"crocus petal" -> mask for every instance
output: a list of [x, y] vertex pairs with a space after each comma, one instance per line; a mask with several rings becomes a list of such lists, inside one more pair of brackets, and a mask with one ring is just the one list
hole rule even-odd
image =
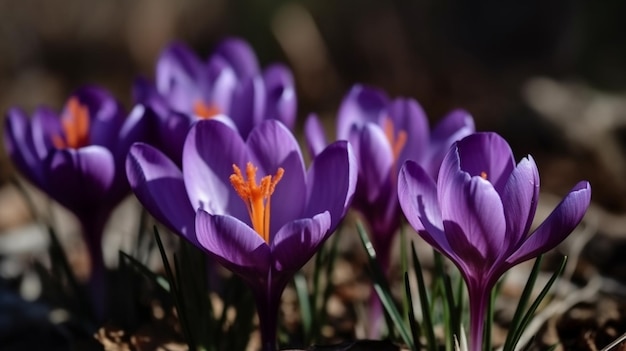
[[294, 84], [293, 77], [290, 71], [286, 66], [279, 64], [274, 64], [266, 68], [263, 73], [267, 94], [267, 101], [264, 119], [276, 119], [280, 121], [290, 129], [293, 129], [295, 123], [297, 104], [297, 99]]
[[475, 126], [472, 116], [467, 112], [458, 108], [449, 113], [435, 126], [430, 135], [430, 144], [427, 150], [428, 156], [424, 164], [424, 166], [431, 176], [436, 180], [443, 159], [453, 143], [475, 132]]
[[169, 111], [166, 118], [161, 118], [161, 122], [158, 123], [156, 135], [158, 139], [155, 144], [157, 146], [170, 158], [178, 165], [182, 165], [183, 148], [187, 134], [189, 131], [191, 126], [196, 120], [196, 118], [190, 114], [173, 111]]
[[304, 130], [305, 142], [309, 151], [309, 155], [313, 158], [317, 156], [328, 144], [324, 130], [324, 129], [317, 115], [312, 113], [307, 118], [305, 122]]
[[578, 183], [560, 203], [548, 217], [524, 242], [515, 253], [514, 253], [505, 261], [511, 266], [548, 251], [552, 249], [567, 237], [581, 221], [589, 205], [591, 196], [591, 188], [589, 182], [583, 181]]
[[400, 98], [394, 100], [388, 107], [388, 115], [382, 118], [390, 118], [393, 124], [395, 136], [402, 132], [406, 133], [406, 142], [395, 163], [400, 166], [408, 159], [412, 159], [421, 163], [427, 152], [429, 143], [429, 127], [426, 115], [421, 106], [414, 99], [408, 99]]
[[48, 185], [47, 190], [53, 198], [79, 216], [98, 209], [106, 198], [113, 182], [115, 174], [115, 165], [113, 157], [109, 150], [101, 146], [93, 145], [78, 149], [70, 149], [52, 150], [44, 163], [44, 168]]
[[331, 224], [330, 231], [334, 230], [346, 213], [352, 201], [358, 177], [357, 161], [350, 145], [345, 141], [338, 141], [330, 145], [315, 158], [307, 174], [307, 206], [304, 217], [310, 217], [328, 210], [331, 217]]
[[130, 193], [130, 189], [126, 174], [124, 173], [126, 157], [133, 142], [147, 142], [152, 143], [151, 137], [155, 134], [153, 130], [158, 122], [158, 118], [151, 109], [146, 108], [142, 105], [136, 105], [131, 112], [120, 129], [117, 143], [112, 150], [115, 164], [115, 178], [107, 197], [113, 207]]
[[464, 135], [468, 130], [471, 134], [475, 129], [474, 122], [472, 116], [466, 111], [459, 108], [448, 113], [434, 128], [431, 133], [431, 139], [435, 141], [443, 141], [448, 139], [460, 131], [465, 130]]
[[5, 123], [4, 136], [5, 147], [16, 167], [21, 171], [24, 176], [40, 188], [45, 190], [45, 178], [41, 166], [41, 161], [34, 149], [28, 141], [31, 137], [29, 129], [28, 119], [22, 110], [15, 108], [8, 111]]
[[158, 59], [156, 69], [156, 85], [157, 89], [167, 100], [172, 107], [178, 111], [190, 112], [191, 108], [195, 102], [202, 99], [202, 94], [197, 80], [202, 74], [202, 64], [195, 54], [187, 47], [181, 43], [174, 43], [164, 49]]
[[115, 149], [116, 144], [119, 131], [125, 119], [125, 113], [120, 103], [107, 91], [97, 87], [88, 86], [77, 89], [72, 95], [76, 97], [80, 102], [88, 108], [90, 119], [89, 135], [91, 144], [96, 145], [101, 145], [111, 150]]
[[167, 103], [157, 90], [154, 84], [143, 77], [138, 77], [133, 81], [132, 92], [133, 100], [137, 103], [151, 107], [155, 113], [163, 118], [168, 115], [169, 109]]
[[515, 166], [513, 155], [509, 145], [502, 137], [495, 133], [486, 132], [488, 133], [475, 133], [460, 140], [457, 143], [461, 169], [473, 176], [485, 176], [494, 186], [498, 193], [501, 193], [509, 177]]
[[441, 211], [437, 197], [437, 191], [434, 181], [418, 163], [409, 160], [404, 163], [399, 173], [398, 184], [398, 197], [401, 209], [408, 221], [424, 240], [436, 248], [443, 253], [449, 254], [454, 254], [443, 231], [443, 221], [441, 217]]
[[464, 171], [458, 171], [456, 174], [446, 180], [448, 189], [439, 193], [439, 200], [442, 205], [442, 217], [444, 225], [444, 231], [452, 249], [462, 260], [470, 265], [484, 265], [494, 263], [505, 243], [506, 223], [504, 217], [504, 212], [501, 199], [491, 183], [477, 176], [471, 178]]
[[119, 132], [118, 143], [115, 149], [115, 157], [119, 164], [123, 164], [125, 162], [125, 158], [132, 144], [139, 141], [152, 143], [154, 141], [150, 139], [154, 134], [153, 129], [158, 122], [157, 118], [158, 118], [151, 108], [141, 105], [136, 105], [129, 114]]
[[347, 140], [349, 134], [353, 124], [360, 125], [366, 122], [378, 123], [381, 114], [388, 104], [388, 99], [383, 91], [370, 87], [359, 85], [354, 85], [348, 94], [343, 100], [338, 112], [337, 131], [337, 140]]
[[233, 164], [239, 165], [247, 163], [248, 157], [245, 144], [238, 133], [224, 123], [214, 120], [202, 120], [197, 122], [192, 126], [186, 139], [183, 151], [183, 173], [185, 186], [193, 208], [196, 209], [200, 208], [213, 214], [229, 214], [242, 219], [249, 215], [243, 202], [233, 189], [229, 179], [233, 171]]
[[264, 241], [252, 228], [232, 216], [213, 215], [202, 210], [198, 210], [195, 221], [197, 239], [203, 249], [217, 259], [223, 266], [239, 275], [253, 285], [263, 284], [266, 279], [270, 268], [271, 254], [269, 246]]
[[[534, 217], [538, 201], [539, 190], [540, 182], [537, 167], [533, 158], [529, 156], [521, 161], [513, 171], [503, 190], [502, 199], [507, 227], [507, 236], [505, 240], [507, 248], [517, 248], [520, 242], [529, 231]], [[511, 253], [510, 250], [504, 250], [501, 255], [506, 258]]]
[[271, 247], [275, 270], [278, 272], [294, 273], [302, 267], [315, 253], [330, 233], [331, 219], [330, 213], [324, 212], [311, 218], [301, 219], [287, 223], [278, 231], [272, 240]]
[[61, 135], [62, 131], [61, 125], [57, 114], [48, 108], [46, 107], [39, 107], [34, 112], [30, 123], [32, 146], [39, 159], [42, 159], [46, 157], [52, 145], [51, 138]]
[[247, 42], [238, 38], [227, 38], [220, 43], [215, 50], [213, 55], [216, 56], [221, 57], [228, 62], [240, 78], [255, 75], [259, 72], [259, 65], [255, 54], [253, 50]]
[[206, 79], [211, 83], [210, 96], [207, 97], [206, 101], [213, 104], [224, 114], [230, 114], [230, 107], [232, 103], [232, 99], [233, 93], [236, 88], [238, 81], [235, 71], [221, 58], [215, 58], [209, 62], [208, 71], [207, 73], [209, 77]]
[[151, 215], [174, 232], [196, 245], [198, 245], [195, 233], [195, 211], [191, 205], [184, 186], [182, 173], [174, 163], [158, 150], [147, 144], [136, 143], [131, 148], [126, 159], [126, 171], [130, 185], [138, 199]]
[[[284, 173], [271, 198], [271, 210], [270, 233], [275, 233], [286, 223], [300, 217], [305, 205], [306, 193], [301, 190], [306, 188], [304, 163], [298, 142], [293, 135], [283, 124], [276, 120], [267, 120], [253, 129], [247, 141], [250, 159], [245, 162], [250, 161], [258, 168], [257, 181], [260, 181], [261, 177], [268, 175], [274, 175], [279, 168], [284, 168]], [[246, 164], [237, 164], [243, 170]]]
[[233, 93], [230, 109], [230, 116], [235, 123], [242, 136], [246, 138], [254, 126], [260, 123], [263, 118], [266, 106], [266, 99], [267, 93], [265, 88], [265, 84], [261, 76], [246, 77]]
[[392, 168], [394, 163], [394, 159], [390, 144], [381, 128], [377, 125], [373, 123], [366, 123], [363, 127], [360, 133], [359, 150], [358, 154], [359, 160], [359, 182], [362, 182], [363, 188], [367, 192], [366, 195], [368, 202], [373, 202], [379, 195], [384, 186], [384, 184], [391, 181], [392, 174]]

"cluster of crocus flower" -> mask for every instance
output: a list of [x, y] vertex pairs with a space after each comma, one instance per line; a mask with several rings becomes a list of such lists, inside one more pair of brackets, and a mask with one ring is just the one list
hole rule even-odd
[[105, 91], [92, 87], [80, 89], [71, 96], [60, 116], [45, 108], [37, 109], [30, 120], [20, 109], [9, 110], [5, 132], [6, 147], [19, 170], [37, 186], [78, 216], [92, 257], [93, 271], [90, 286], [95, 307], [102, 316], [104, 262], [100, 245], [102, 230], [114, 206], [132, 189], [139, 201], [153, 217], [242, 278], [254, 294], [259, 315], [263, 351], [275, 350], [278, 307], [284, 287], [334, 231], [352, 204], [367, 219], [382, 268], [387, 271], [390, 263], [390, 246], [404, 215], [417, 233], [456, 264], [467, 284], [470, 300], [471, 351], [481, 351], [485, 309], [490, 291], [502, 274], [514, 265], [553, 248], [567, 236], [581, 220], [590, 202], [590, 185], [581, 181], [535, 231], [529, 235], [538, 200], [539, 184], [538, 170], [531, 156], [516, 164], [509, 145], [495, 133], [475, 133], [473, 119], [466, 111], [453, 110], [430, 131], [425, 113], [415, 99], [391, 99], [379, 89], [357, 85], [345, 96], [337, 116], [337, 141], [329, 144], [318, 119], [313, 114], [305, 123], [305, 138], [313, 159], [307, 171], [298, 143], [290, 130], [295, 124], [296, 99], [291, 72], [284, 66], [276, 64], [261, 71], [254, 52], [246, 42], [232, 37], [221, 42], [205, 63], [182, 44], [171, 44], [158, 58], [155, 84], [140, 78], [133, 87], [137, 104], [127, 119], [119, 103]]
[[[134, 88], [136, 106], [127, 119], [120, 104], [104, 90], [92, 87], [80, 89], [72, 95], [60, 117], [44, 107], [35, 111], [31, 120], [19, 109], [9, 110], [5, 131], [6, 146], [18, 169], [33, 183], [74, 213], [81, 222], [92, 261], [92, 271], [89, 286], [98, 317], [104, 318], [105, 270], [101, 247], [102, 230], [112, 210], [129, 191], [129, 179], [137, 196], [153, 216], [231, 269], [249, 283], [257, 297], [265, 350], [274, 349], [278, 302], [283, 289], [291, 277], [315, 252], [337, 225], [349, 207], [356, 184], [356, 168], [351, 147], [344, 141], [328, 147], [306, 173], [297, 142], [289, 130], [295, 123], [296, 99], [291, 72], [284, 65], [274, 64], [261, 71], [255, 54], [245, 40], [230, 38], [221, 42], [205, 64], [182, 44], [175, 43], [164, 50], [157, 63], [156, 84], [138, 78]], [[339, 172], [337, 181], [328, 187], [330, 172]], [[186, 165], [188, 179], [182, 183], [181, 165]], [[147, 144], [130, 145], [140, 141], [155, 145], [163, 154]], [[204, 140], [196, 145], [196, 133]], [[207, 165], [223, 167], [216, 171]], [[237, 200], [227, 194], [237, 194]], [[154, 156], [159, 162], [152, 164]]]
[[[390, 250], [394, 235], [400, 226], [402, 216], [397, 198], [396, 185], [399, 169], [406, 160], [414, 160], [427, 169], [432, 178], [436, 179], [437, 173], [444, 156], [453, 142], [474, 132], [474, 123], [472, 117], [464, 110], [455, 110], [445, 116], [431, 133], [426, 115], [417, 101], [409, 98], [398, 98], [391, 100], [382, 90], [362, 85], [355, 85], [342, 101], [337, 116], [337, 140], [347, 140], [353, 145], [359, 166], [359, 175], [353, 207], [363, 214], [370, 226], [371, 239], [377, 253], [377, 258], [384, 271], [388, 270], [390, 259]], [[327, 143], [321, 124], [316, 115], [310, 115], [306, 122], [305, 135], [309, 151], [316, 156]]]
[[145, 139], [151, 113], [141, 105], [136, 106], [128, 117], [118, 101], [104, 90], [96, 87], [85, 87], [79, 89], [70, 96], [60, 115], [48, 108], [42, 106], [35, 111], [30, 120], [22, 109], [14, 108], [8, 111], [4, 136], [6, 148], [18, 170], [31, 182], [76, 215], [82, 226], [83, 236], [91, 257], [91, 272], [89, 287], [96, 315], [102, 319], [105, 306], [105, 269], [101, 247], [102, 233], [107, 220], [113, 209], [130, 191], [125, 172], [124, 163], [126, 155], [132, 143]]
[[216, 118], [232, 126], [245, 138], [254, 126], [267, 119], [277, 119], [291, 129], [295, 123], [297, 101], [292, 74], [288, 68], [281, 64], [273, 64], [261, 71], [256, 55], [248, 43], [238, 38], [228, 38], [220, 42], [205, 63], [200, 59], [182, 43], [173, 43], [163, 50], [157, 61], [154, 84], [142, 78], [136, 80], [133, 90], [136, 101], [152, 108], [159, 118], [152, 143], [156, 145], [177, 163], [181, 164], [182, 147], [189, 128], [196, 120]]
[[468, 287], [470, 314], [470, 351], [482, 351], [482, 340], [486, 309], [491, 290], [503, 273], [515, 265], [546, 252], [564, 240], [580, 222], [590, 203], [591, 191], [589, 183], [584, 180], [577, 184], [537, 229], [529, 234], [538, 203], [539, 187], [539, 177], [536, 165], [532, 157], [525, 158], [516, 165], [511, 149], [504, 139], [494, 133], [475, 133], [455, 143], [446, 155], [441, 165], [436, 183], [427, 171], [414, 161], [407, 161], [400, 171], [398, 193], [401, 206], [409, 222], [425, 241], [449, 258], [459, 269]]
[[[390, 268], [392, 243], [402, 222], [402, 214], [398, 201], [396, 189], [399, 169], [406, 160], [413, 160], [424, 167], [432, 179], [436, 179], [439, 168], [445, 154], [454, 141], [475, 132], [473, 118], [464, 110], [454, 110], [447, 115], [430, 131], [427, 116], [416, 100], [408, 98], [390, 99], [382, 90], [362, 85], [355, 85], [342, 101], [337, 117], [337, 140], [350, 140], [355, 150], [359, 166], [359, 174], [353, 207], [360, 212], [369, 224], [371, 239], [377, 254], [377, 260], [386, 274]], [[309, 151], [315, 156], [326, 144], [326, 136], [316, 115], [310, 115], [306, 122], [305, 134]], [[368, 333], [369, 337], [379, 337], [383, 319], [381, 302], [376, 295], [372, 294], [370, 309]]]

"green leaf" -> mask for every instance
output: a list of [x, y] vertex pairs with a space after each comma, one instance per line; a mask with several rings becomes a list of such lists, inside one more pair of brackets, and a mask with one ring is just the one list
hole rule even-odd
[[306, 341], [311, 340], [312, 331], [313, 323], [313, 319], [314, 319], [309, 296], [309, 292], [307, 283], [306, 278], [300, 271], [294, 277], [294, 284], [297, 294], [299, 302], [302, 321], [303, 326], [304, 338]]
[[516, 336], [512, 343], [513, 350], [521, 337], [522, 333], [533, 318], [535, 312], [543, 300], [546, 296], [552, 286], [563, 271], [565, 267], [567, 260], [567, 256], [564, 256], [558, 269], [554, 273], [541, 291], [538, 296], [525, 314], [520, 323], [516, 331]]
[[[406, 274], [408, 271], [408, 259], [406, 241], [406, 233], [404, 229], [406, 227], [402, 224], [400, 227], [400, 244], [401, 242], [400, 257], [401, 271], [405, 272], [404, 277], [404, 281], [405, 285], [408, 284], [408, 274]], [[410, 312], [409, 310], [413, 311], [413, 307], [408, 300], [412, 297], [405, 294], [402, 300], [403, 314], [407, 319]], [[419, 339], [414, 339], [415, 342], [418, 343]], [[410, 322], [408, 319], [404, 322]]]
[[417, 280], [419, 297], [423, 316], [423, 320], [422, 322], [427, 342], [427, 349], [434, 351], [438, 349], [434, 331], [433, 320], [431, 314], [431, 304], [428, 295], [420, 261], [416, 251], [414, 243], [411, 243], [411, 254], [413, 262], [416, 282]]
[[[320, 339], [321, 335], [322, 326], [326, 324], [327, 313], [326, 312], [326, 303], [335, 289], [332, 283], [332, 274], [334, 270], [338, 248], [338, 244], [341, 237], [340, 234], [343, 228], [343, 224], [340, 225], [336, 232], [332, 234], [332, 238], [330, 242], [330, 248], [326, 243], [316, 255], [314, 267], [312, 292], [310, 296], [310, 303], [312, 314], [311, 334], [308, 339], [304, 339], [306, 344], [311, 344], [315, 341]], [[320, 281], [323, 272], [326, 278], [324, 290], [320, 293], [321, 285]], [[326, 269], [322, 269], [325, 265]]]
[[416, 320], [413, 305], [412, 296], [409, 279], [409, 274], [405, 270], [404, 276], [405, 290], [405, 294], [408, 305], [408, 309], [407, 311], [409, 324], [414, 342], [415, 342], [415, 347], [412, 351], [418, 351], [422, 348], [420, 340], [420, 326]]
[[528, 280], [522, 293], [514, 314], [507, 337], [503, 346], [503, 351], [513, 351], [515, 347], [515, 343], [520, 339], [522, 331], [520, 327], [522, 319], [530, 298], [540, 271], [543, 255], [539, 255], [536, 259], [531, 270]]
[[86, 291], [78, 282], [71, 267], [54, 229], [52, 227], [48, 227], [48, 232], [50, 239], [49, 253], [52, 267], [53, 274], [60, 282], [66, 278], [69, 285], [71, 295], [75, 296], [78, 302], [79, 308], [79, 314], [81, 314], [92, 322], [96, 322], [95, 312]]
[[138, 271], [147, 278], [165, 291], [170, 293], [170, 284], [168, 280], [164, 277], [153, 272], [147, 267], [133, 257], [120, 250], [119, 252], [120, 258], [125, 263], [130, 265], [130, 266]]
[[[187, 310], [186, 314], [189, 319], [189, 323], [193, 330], [196, 341], [199, 345], [207, 347], [212, 343], [220, 340], [212, 340], [210, 331], [215, 328], [212, 307], [210, 302], [208, 293], [209, 289], [206, 257], [204, 253], [186, 240], [180, 239], [180, 247], [175, 257], [175, 267], [179, 290], [181, 291], [182, 297]], [[217, 329], [222, 329], [218, 325]]]
[[197, 345], [194, 338], [186, 315], [186, 311], [184, 307], [184, 302], [180, 293], [179, 288], [176, 283], [177, 281], [173, 273], [158, 231], [157, 227], [154, 225], [154, 234], [157, 244], [170, 286], [170, 293], [174, 301], [183, 333], [191, 350], [197, 350]]
[[396, 307], [391, 296], [388, 283], [380, 266], [376, 259], [376, 252], [363, 226], [360, 221], [357, 221], [357, 230], [361, 239], [362, 244], [368, 255], [369, 266], [374, 283], [374, 288], [393, 323], [403, 340], [410, 349], [415, 350], [415, 344], [411, 337], [411, 335], [404, 324], [403, 319]]
[[[444, 268], [443, 257], [441, 253], [433, 249], [435, 264], [435, 271], [441, 282], [443, 293], [442, 300], [444, 307], [444, 317], [447, 331], [446, 344], [446, 349], [453, 348], [455, 343], [454, 336], [461, 336], [461, 330], [462, 300], [454, 297], [454, 293], [450, 276]], [[455, 301], [461, 301], [458, 303]]]

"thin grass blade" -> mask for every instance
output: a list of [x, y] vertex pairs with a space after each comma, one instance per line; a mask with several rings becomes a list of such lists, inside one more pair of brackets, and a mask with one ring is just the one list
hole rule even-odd
[[513, 344], [515, 340], [519, 340], [523, 331], [519, 328], [523, 318], [527, 306], [531, 296], [538, 276], [540, 271], [543, 255], [539, 255], [534, 262], [530, 275], [520, 298], [511, 323], [510, 330], [508, 334], [503, 347], [503, 351], [512, 351], [516, 345]]
[[428, 294], [423, 274], [421, 263], [417, 254], [414, 242], [411, 245], [411, 256], [413, 261], [415, 277], [416, 281], [417, 281], [420, 304], [422, 309], [423, 319], [422, 324], [427, 343], [427, 349], [433, 351], [438, 349], [434, 331], [434, 326], [431, 311], [431, 303], [429, 300]]
[[396, 307], [391, 296], [388, 283], [380, 266], [376, 259], [376, 253], [367, 233], [360, 221], [357, 221], [357, 229], [363, 246], [368, 256], [369, 265], [374, 283], [374, 288], [379, 297], [393, 324], [403, 340], [409, 349], [415, 349], [415, 345], [409, 332], [403, 322], [403, 319]]
[[313, 319], [314, 319], [311, 305], [309, 295], [308, 285], [305, 276], [300, 272], [294, 276], [294, 284], [295, 288], [298, 298], [299, 302], [303, 328], [304, 338], [307, 342], [311, 340], [312, 334]]
[[422, 347], [420, 340], [420, 326], [415, 317], [413, 305], [412, 296], [409, 279], [409, 274], [405, 271], [404, 275], [405, 291], [406, 298], [408, 305], [407, 316], [412, 335], [415, 345], [414, 351], [419, 351]]
[[519, 329], [516, 334], [519, 335], [512, 341], [512, 347], [515, 348], [523, 332], [533, 317], [535, 312], [551, 288], [563, 271], [565, 267], [567, 260], [567, 256], [564, 256], [558, 269], [554, 273], [541, 291], [538, 296], [525, 314], [519, 326]]

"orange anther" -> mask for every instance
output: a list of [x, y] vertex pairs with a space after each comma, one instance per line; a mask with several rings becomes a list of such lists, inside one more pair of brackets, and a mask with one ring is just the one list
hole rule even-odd
[[238, 166], [233, 163], [233, 173], [229, 178], [230, 182], [237, 193], [242, 199], [246, 205], [252, 224], [254, 230], [269, 244], [270, 236], [270, 198], [274, 191], [277, 184], [281, 179], [284, 173], [284, 168], [279, 168], [274, 176], [268, 175], [261, 178], [260, 184], [257, 185], [256, 178], [257, 168], [249, 161], [246, 166], [246, 180]]
[[483, 179], [487, 180], [488, 175], [487, 174], [487, 173], [483, 171], [480, 173], [480, 177]]
[[397, 171], [397, 165], [398, 159], [407, 141], [407, 133], [403, 130], [399, 130], [395, 136], [395, 134], [393, 121], [389, 117], [385, 117], [382, 122], [383, 131], [391, 147], [392, 151], [393, 158], [392, 171], [392, 180], [396, 179], [395, 175]]
[[197, 100], [193, 106], [193, 113], [202, 119], [208, 119], [212, 118], [221, 113], [221, 112], [218, 106], [214, 104], [209, 105], [205, 104], [202, 100]]
[[406, 143], [407, 139], [407, 135], [406, 131], [402, 130], [397, 131], [399, 132], [395, 136], [394, 126], [393, 121], [387, 117], [383, 119], [383, 129], [384, 133], [392, 148], [393, 157], [395, 162], [398, 158]]
[[88, 108], [80, 103], [80, 101], [75, 97], [71, 97], [67, 103], [61, 118], [62, 135], [57, 135], [53, 136], [52, 141], [55, 147], [60, 148], [79, 148], [89, 144], [89, 131], [90, 121]]

